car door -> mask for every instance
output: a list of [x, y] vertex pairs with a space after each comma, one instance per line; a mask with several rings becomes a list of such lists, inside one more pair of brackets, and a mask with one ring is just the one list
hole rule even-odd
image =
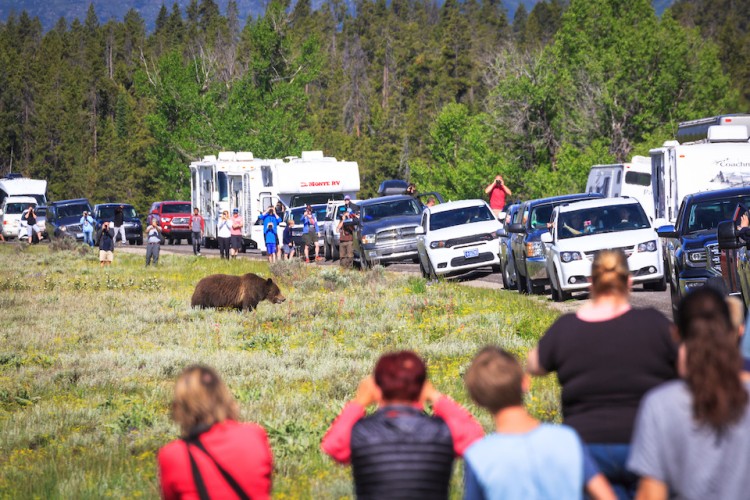
[[[513, 257], [514, 267], [518, 274], [520, 269], [525, 269], [525, 245], [526, 231], [519, 233], [512, 233], [511, 240], [511, 245]], [[519, 210], [517, 215], [518, 219], [518, 223], [522, 224], [527, 227], [530, 208], [529, 204], [524, 204]]]
[[427, 210], [422, 212], [422, 216], [420, 224], [423, 229], [424, 234], [417, 234], [417, 249], [420, 261], [425, 262], [427, 261], [426, 244], [428, 232], [429, 220], [429, 214]]

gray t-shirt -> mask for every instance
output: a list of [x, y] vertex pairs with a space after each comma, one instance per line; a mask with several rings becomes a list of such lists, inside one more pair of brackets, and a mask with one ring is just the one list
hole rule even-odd
[[[641, 403], [636, 422], [630, 455], [627, 466], [632, 471], [642, 476], [648, 476], [667, 484], [672, 498], [687, 499], [741, 499], [750, 497], [750, 410], [739, 421], [718, 435], [711, 427], [697, 424], [693, 417], [692, 397], [685, 382], [680, 379], [662, 385], [648, 392]], [[745, 386], [750, 392], [750, 383]]]

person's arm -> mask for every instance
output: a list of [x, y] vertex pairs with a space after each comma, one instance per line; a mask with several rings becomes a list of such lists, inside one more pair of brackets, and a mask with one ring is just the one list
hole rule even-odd
[[589, 480], [586, 484], [585, 489], [588, 496], [594, 500], [616, 500], [617, 496], [614, 492], [610, 484], [602, 473], [598, 473]]
[[496, 185], [496, 181], [494, 179], [485, 189], [485, 193], [488, 194], [490, 194], [495, 186]]
[[423, 402], [428, 401], [432, 403], [434, 414], [444, 420], [450, 430], [454, 446], [454, 451], [457, 456], [462, 456], [466, 449], [472, 444], [484, 436], [484, 431], [481, 425], [470, 412], [451, 398], [438, 392], [428, 380], [424, 385], [421, 401]]
[[527, 359], [526, 371], [530, 374], [534, 376], [542, 376], [547, 375], [548, 372], [541, 366], [539, 358], [539, 350], [538, 345], [528, 352]]
[[465, 462], [464, 469], [464, 500], [485, 500], [484, 492], [469, 462]]
[[380, 394], [373, 377], [369, 376], [362, 380], [359, 385], [354, 399], [345, 406], [326, 433], [321, 443], [321, 450], [340, 463], [349, 463], [351, 458], [351, 438], [352, 430], [357, 421], [365, 416], [365, 409], [370, 405], [380, 400]]
[[503, 182], [502, 186], [501, 186], [504, 191], [505, 191], [506, 195], [510, 196], [512, 195], [512, 191], [508, 188], [507, 184]]
[[636, 500], [666, 500], [668, 497], [668, 486], [663, 482], [651, 477], [646, 476], [641, 478], [636, 495]]

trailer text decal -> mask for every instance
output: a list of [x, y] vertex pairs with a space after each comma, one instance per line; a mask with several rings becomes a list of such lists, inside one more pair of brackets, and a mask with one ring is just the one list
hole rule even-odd
[[332, 181], [323, 181], [301, 182], [299, 186], [303, 188], [308, 187], [326, 187], [339, 186], [342, 182], [338, 180], [334, 180]]

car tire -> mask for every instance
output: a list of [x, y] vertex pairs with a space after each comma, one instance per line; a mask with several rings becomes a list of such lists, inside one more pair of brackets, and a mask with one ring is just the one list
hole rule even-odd
[[532, 279], [528, 277], [528, 273], [527, 271], [526, 283], [527, 295], [539, 295], [544, 293], [544, 285], [535, 285]]
[[187, 243], [190, 245], [192, 245], [192, 236], [189, 236], [187, 239]]
[[569, 292], [563, 291], [560, 284], [557, 274], [555, 274], [555, 279], [550, 281], [551, 294], [553, 301], [558, 302], [563, 302], [571, 299], [573, 295]]
[[501, 273], [502, 271], [502, 266], [498, 264], [496, 264], [491, 266], [491, 269], [493, 273]]
[[427, 274], [429, 279], [433, 281], [437, 279], [437, 275], [436, 274], [429, 258], [428, 256], [427, 259], [426, 265], [427, 269]]
[[425, 269], [425, 267], [420, 258], [419, 263], [419, 265], [422, 276], [425, 279], [429, 279], [429, 274], [428, 270]]
[[340, 259], [340, 253], [339, 246], [335, 244], [331, 244], [331, 252], [333, 260], [337, 260]]
[[331, 246], [326, 240], [324, 243], [324, 256], [326, 261], [331, 260], [332, 260], [332, 255]]
[[144, 238], [140, 237], [136, 240], [136, 244], [140, 246], [144, 245], [143, 244], [143, 239]]
[[511, 280], [508, 267], [508, 264], [507, 264], [502, 267], [501, 271], [502, 275], [502, 280], [504, 288], [508, 290], [516, 290], [517, 284]]
[[661, 280], [649, 282], [644, 283], [643, 286], [644, 290], [655, 291], [664, 291], [667, 289], [667, 285], [666, 276], [663, 276]]
[[528, 293], [527, 288], [527, 280], [525, 276], [521, 275], [521, 274], [517, 269], [517, 289], [519, 293], [523, 295]]

